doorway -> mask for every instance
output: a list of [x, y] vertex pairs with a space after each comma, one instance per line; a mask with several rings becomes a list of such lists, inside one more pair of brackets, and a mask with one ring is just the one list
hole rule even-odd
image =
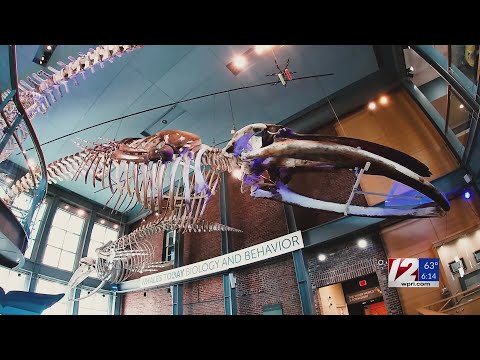
[[326, 286], [318, 289], [317, 294], [320, 306], [320, 311], [322, 315], [389, 315], [385, 304], [376, 273], [372, 273], [367, 275], [349, 280], [339, 283]]

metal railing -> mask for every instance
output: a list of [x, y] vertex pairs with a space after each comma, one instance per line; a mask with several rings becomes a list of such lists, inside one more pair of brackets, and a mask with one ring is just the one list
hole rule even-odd
[[422, 315], [476, 315], [480, 314], [480, 285], [479, 285], [438, 301], [417, 309], [417, 312]]

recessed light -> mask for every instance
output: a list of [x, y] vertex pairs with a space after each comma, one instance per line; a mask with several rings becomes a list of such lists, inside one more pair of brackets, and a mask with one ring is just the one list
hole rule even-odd
[[368, 109], [371, 110], [375, 110], [376, 108], [376, 106], [375, 101], [374, 103], [373, 101], [368, 104]]
[[48, 51], [52, 50], [52, 46], [50, 45], [48, 45], [47, 48], [47, 50], [50, 50]]
[[380, 97], [379, 102], [381, 105], [385, 105], [388, 104], [388, 97], [384, 95]]
[[242, 69], [246, 66], [247, 62], [247, 59], [242, 55], [237, 55], [233, 60], [233, 65], [238, 69]]
[[167, 124], [167, 120], [163, 119], [165, 120], [162, 120], [163, 125], [164, 124]]
[[321, 254], [318, 256], [318, 260], [321, 261], [325, 261], [327, 257], [326, 256], [325, 254]]
[[363, 248], [367, 247], [368, 243], [365, 239], [362, 239], [358, 240], [357, 244], [359, 248]]
[[412, 72], [414, 71], [414, 67], [412, 66], [411, 65], [408, 69]]
[[69, 209], [69, 205], [65, 205], [64, 207], [65, 209]]
[[461, 103], [459, 106], [460, 109], [463, 109], [464, 107], [463, 103], [462, 105]]
[[78, 215], [84, 215], [85, 213], [85, 211], [81, 209], [78, 209], [77, 212]]
[[101, 224], [105, 224], [106, 221], [103, 219], [101, 219], [100, 222]]
[[45, 58], [43, 55], [41, 59], [42, 61], [46, 59]]
[[40, 64], [44, 63], [40, 60], [39, 63]]
[[114, 229], [118, 229], [119, 225], [118, 224], [114, 224], [113, 228], [114, 226]]

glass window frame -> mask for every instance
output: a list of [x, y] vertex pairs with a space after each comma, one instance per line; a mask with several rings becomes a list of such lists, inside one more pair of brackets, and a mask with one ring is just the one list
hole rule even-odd
[[[92, 214], [83, 208], [65, 202], [60, 200], [57, 204], [56, 208], [51, 220], [49, 228], [42, 240], [44, 239], [43, 249], [41, 259], [38, 259], [38, 263], [56, 269], [73, 273], [78, 265], [79, 260], [82, 256], [82, 252], [84, 247], [86, 233], [88, 230], [88, 225]], [[66, 228], [62, 228], [54, 225], [55, 218], [60, 210], [69, 214], [69, 223], [71, 220], [72, 216], [83, 218], [83, 224], [79, 234], [70, 231]], [[44, 261], [47, 250], [49, 246], [60, 250], [60, 254], [57, 265], [55, 266], [48, 264]], [[51, 232], [55, 228], [65, 232], [64, 238], [61, 247], [49, 244], [48, 240]], [[76, 252], [72, 252], [64, 247], [65, 236], [71, 233], [79, 236]], [[68, 252], [69, 254], [73, 254], [74, 257], [71, 270], [64, 269], [59, 266], [61, 260], [62, 252]], [[85, 213], [83, 216], [75, 213], [75, 211], [84, 211]]]

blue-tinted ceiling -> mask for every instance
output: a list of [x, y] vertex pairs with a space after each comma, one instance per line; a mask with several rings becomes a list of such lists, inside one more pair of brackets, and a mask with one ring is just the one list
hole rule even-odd
[[[276, 78], [265, 76], [276, 71], [272, 54], [256, 56], [247, 68], [235, 77], [226, 67], [234, 55], [242, 53], [254, 45], [148, 45], [118, 58], [112, 63], [107, 63], [103, 69], [98, 68], [94, 74], [88, 72], [86, 81], [80, 79], [78, 87], [70, 86], [70, 94], [65, 95], [43, 115], [36, 116], [33, 123], [41, 143], [89, 126], [117, 117], [146, 109], [205, 94], [275, 80]], [[296, 72], [294, 78], [324, 73], [335, 73], [329, 77], [291, 82], [285, 87], [280, 85], [259, 87], [230, 93], [236, 129], [253, 122], [278, 123], [331, 94], [379, 70], [372, 45], [287, 45], [276, 49], [275, 55], [281, 67], [290, 59], [289, 69]], [[52, 143], [42, 147], [47, 163], [78, 151], [72, 140], [78, 137], [90, 141], [98, 141], [98, 137], [109, 138], [141, 137], [143, 130], [151, 133], [164, 128], [174, 128], [197, 133], [207, 145], [229, 140], [232, 126], [232, 116], [228, 93], [179, 104], [166, 115], [167, 125], [161, 121], [168, 107], [130, 117], [124, 120], [104, 125]], [[40, 66], [31, 62], [39, 45], [17, 46], [19, 79], [25, 79], [31, 72], [41, 70]], [[109, 197], [109, 191], [95, 192], [91, 184], [85, 184], [80, 179], [76, 182], [63, 182], [62, 186], [104, 205]], [[87, 52], [92, 45], [58, 45], [48, 64], [57, 68], [56, 61], [68, 62], [68, 56], [77, 56], [78, 52]], [[4, 54], [0, 54], [0, 67], [5, 66], [2, 60]], [[0, 78], [0, 85], [4, 86], [4, 81]], [[5, 74], [4, 69], [0, 69], [0, 74]], [[28, 140], [26, 146], [31, 147]]]

